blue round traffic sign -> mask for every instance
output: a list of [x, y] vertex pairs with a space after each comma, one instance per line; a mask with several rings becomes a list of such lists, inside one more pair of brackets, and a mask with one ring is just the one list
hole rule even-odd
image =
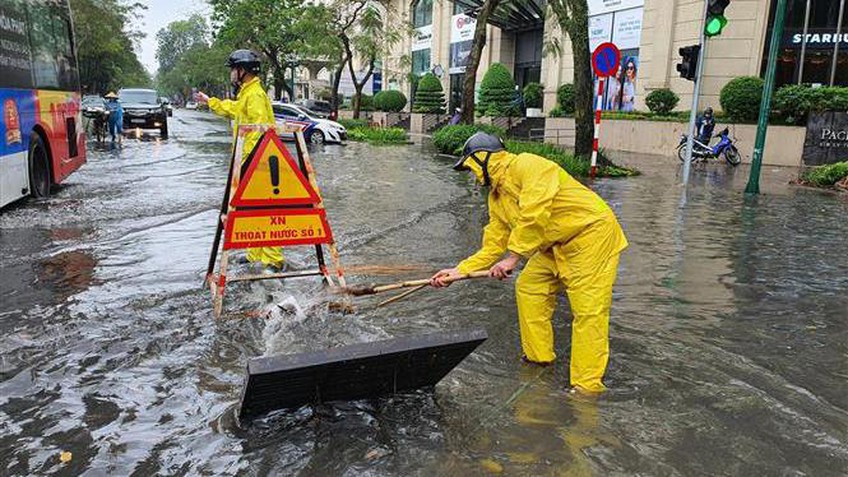
[[620, 51], [616, 45], [610, 42], [606, 42], [598, 46], [594, 51], [592, 57], [592, 66], [595, 73], [598, 77], [606, 77], [613, 76], [618, 70], [620, 63], [621, 56]]

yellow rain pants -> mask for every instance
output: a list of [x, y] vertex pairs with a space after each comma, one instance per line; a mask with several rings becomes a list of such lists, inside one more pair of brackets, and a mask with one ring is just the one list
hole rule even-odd
[[[237, 143], [239, 125], [256, 124], [274, 126], [275, 120], [270, 101], [258, 78], [254, 78], [242, 85], [235, 100], [223, 100], [216, 98], [210, 98], [208, 102], [210, 108], [214, 113], [231, 119], [233, 123], [234, 147]], [[251, 262], [258, 262], [281, 269], [285, 260], [280, 247], [263, 247], [261, 248], [251, 248], [247, 250], [247, 259]], [[246, 159], [263, 134], [257, 131], [246, 134], [243, 141], [242, 156], [242, 162]]]
[[[515, 283], [522, 345], [525, 356], [532, 361], [549, 362], [555, 360], [553, 331], [551, 320], [558, 292], [564, 287], [569, 299], [573, 316], [570, 384], [591, 392], [605, 390], [602, 382], [609, 356], [608, 331], [610, 306], [620, 251], [627, 247], [627, 241], [611, 209], [600, 197], [577, 181], [555, 163], [534, 154], [517, 155], [504, 151], [490, 155], [488, 169], [492, 184], [488, 199], [490, 221], [484, 230], [482, 248], [456, 267], [463, 274], [492, 267], [508, 250], [529, 260]], [[465, 162], [482, 183], [482, 169], [470, 158]]]

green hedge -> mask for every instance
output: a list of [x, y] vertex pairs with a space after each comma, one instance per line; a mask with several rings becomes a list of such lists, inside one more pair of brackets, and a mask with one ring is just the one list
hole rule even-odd
[[554, 106], [556, 107], [552, 108], [548, 115], [553, 118], [563, 117], [567, 116], [564, 111], [560, 106]]
[[[572, 154], [554, 145], [543, 143], [508, 140], [505, 144], [508, 151], [516, 154], [525, 153], [532, 153], [554, 161], [573, 176], [588, 176], [590, 171], [590, 165], [587, 160], [576, 157]], [[433, 142], [441, 153], [459, 155], [466, 140], [476, 132], [482, 131], [502, 137], [506, 134], [502, 129], [488, 125], [456, 125], [442, 127], [433, 135]], [[619, 167], [603, 167], [598, 169], [598, 175], [604, 177], [623, 177], [637, 175], [637, 171]]]
[[367, 142], [373, 145], [382, 145], [405, 144], [408, 140], [407, 134], [404, 129], [395, 127], [389, 128], [379, 128], [361, 127], [348, 130], [348, 138], [353, 141]]
[[573, 84], [566, 83], [559, 86], [557, 90], [557, 102], [561, 111], [563, 116], [569, 116], [574, 114], [576, 108], [575, 105], [576, 90]]
[[445, 111], [445, 101], [443, 89], [440, 81], [433, 73], [426, 73], [420, 80], [416, 91], [412, 111], [416, 113], [428, 113], [443, 114]]
[[824, 187], [832, 186], [844, 178], [848, 176], [848, 162], [840, 162], [833, 164], [822, 166], [806, 171], [802, 176], [803, 181], [817, 186]]
[[496, 117], [515, 115], [516, 113], [514, 102], [515, 98], [515, 84], [510, 72], [503, 64], [497, 63], [493, 63], [486, 72], [481, 83], [479, 95], [478, 108], [485, 116]]
[[667, 115], [675, 109], [680, 99], [678, 95], [668, 88], [661, 88], [650, 92], [646, 97], [646, 104], [651, 112], [661, 115]]
[[377, 111], [392, 112], [401, 112], [407, 103], [407, 98], [402, 92], [394, 90], [379, 91], [374, 97], [374, 106]]
[[[585, 177], [589, 175], [591, 166], [588, 160], [577, 157], [555, 145], [536, 142], [515, 141], [509, 140], [506, 144], [508, 151], [515, 154], [526, 153], [530, 153], [544, 157], [556, 163], [573, 176], [578, 177]], [[616, 166], [599, 167], [597, 171], [597, 177], [628, 177], [638, 175], [638, 171]]]
[[369, 121], [365, 119], [349, 119], [339, 118], [336, 122], [344, 126], [347, 130], [358, 128], [365, 128], [369, 127]]
[[543, 98], [544, 86], [539, 83], [531, 82], [526, 85], [523, 90], [523, 97], [526, 108], [541, 108], [543, 104]]
[[813, 112], [836, 111], [848, 111], [848, 87], [827, 87], [813, 88], [807, 85], [788, 85], [776, 90], [772, 107], [773, 115], [784, 120], [787, 124], [806, 124], [809, 113]]
[[739, 77], [732, 80], [723, 87], [720, 94], [720, 103], [724, 111], [732, 120], [740, 122], [755, 122], [759, 116], [759, 112], [763, 90], [763, 80], [757, 77]]
[[476, 124], [474, 125], [461, 124], [445, 126], [437, 130], [433, 135], [433, 143], [440, 152], [446, 154], [461, 154], [462, 145], [476, 132], [481, 131], [501, 137], [505, 136], [505, 131], [497, 126]]

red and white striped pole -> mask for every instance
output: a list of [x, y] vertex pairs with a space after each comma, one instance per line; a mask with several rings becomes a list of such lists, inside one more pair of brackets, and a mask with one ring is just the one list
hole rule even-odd
[[594, 180], [596, 173], [596, 169], [599, 146], [599, 141], [601, 117], [602, 111], [603, 95], [605, 80], [602, 76], [599, 79], [599, 86], [596, 101], [596, 105], [594, 127], [594, 132], [593, 149], [591, 159], [591, 164], [590, 177]]

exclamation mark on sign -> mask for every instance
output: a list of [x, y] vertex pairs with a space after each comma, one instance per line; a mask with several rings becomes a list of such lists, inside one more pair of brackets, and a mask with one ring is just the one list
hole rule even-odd
[[279, 194], [279, 160], [277, 156], [271, 156], [269, 159], [269, 163], [271, 179], [272, 186], [274, 187], [273, 192], [275, 195]]

